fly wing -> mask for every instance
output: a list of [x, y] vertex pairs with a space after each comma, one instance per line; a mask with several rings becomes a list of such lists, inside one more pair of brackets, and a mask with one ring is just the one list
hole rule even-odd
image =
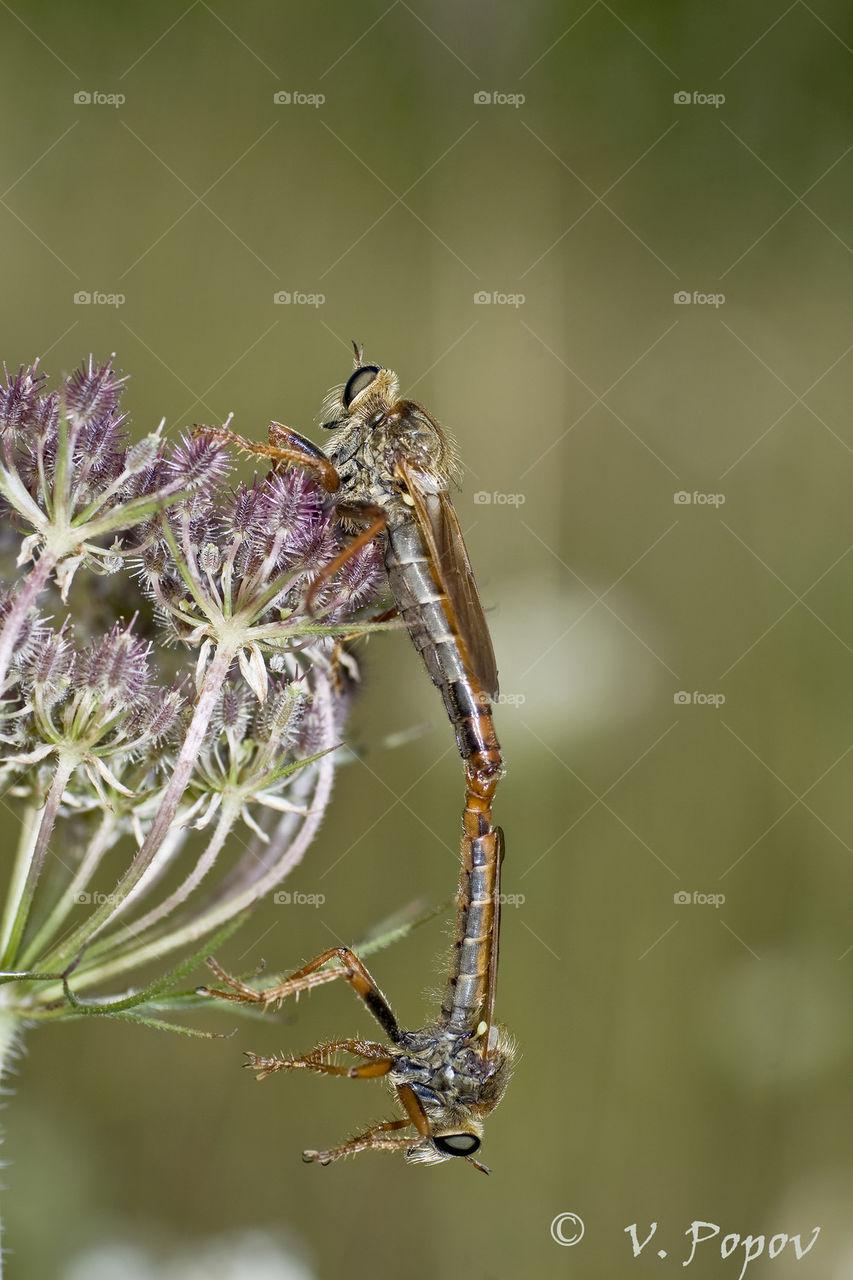
[[397, 469], [412, 500], [419, 526], [425, 540], [438, 586], [449, 600], [459, 634], [473, 673], [486, 694], [493, 698], [498, 695], [498, 675], [493, 646], [455, 510], [445, 492], [429, 492], [419, 482], [418, 471], [403, 459], [397, 461]]

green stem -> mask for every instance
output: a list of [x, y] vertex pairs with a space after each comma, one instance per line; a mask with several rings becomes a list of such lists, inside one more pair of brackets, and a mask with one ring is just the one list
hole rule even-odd
[[160, 510], [173, 505], [190, 496], [194, 490], [188, 488], [170, 491], [166, 488], [153, 494], [134, 499], [118, 505], [100, 518], [87, 520], [84, 527], [79, 517], [75, 518], [72, 527], [81, 529], [87, 541], [140, 523]]
[[36, 838], [32, 845], [25, 877], [9, 932], [8, 940], [0, 962], [0, 967], [7, 968], [13, 967], [20, 942], [28, 920], [33, 898], [44, 864], [50, 839], [53, 832], [63, 793], [77, 762], [75, 756], [63, 755], [58, 760], [54, 776], [41, 816]]
[[18, 961], [23, 969], [34, 966], [41, 952], [58, 933], [65, 920], [79, 900], [80, 893], [84, 891], [96, 869], [112, 845], [120, 825], [120, 818], [115, 811], [107, 811], [103, 816], [99, 827], [87, 847], [85, 856], [67, 888]]
[[[109, 934], [104, 940], [110, 948], [117, 950], [127, 942], [137, 940], [154, 925], [168, 916], [189, 897], [212, 868], [239, 814], [239, 801], [223, 805], [219, 819], [204, 851], [194, 864], [189, 874], [179, 887], [145, 915]], [[90, 959], [99, 944], [95, 943]]]
[[22, 824], [15, 864], [7, 893], [0, 936], [0, 967], [8, 969], [7, 956], [13, 927], [25, 889], [28, 873], [39, 828], [39, 809], [34, 805], [26, 805], [22, 815]]

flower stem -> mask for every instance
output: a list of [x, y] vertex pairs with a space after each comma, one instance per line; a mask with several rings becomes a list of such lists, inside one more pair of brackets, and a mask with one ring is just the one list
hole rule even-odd
[[234, 655], [232, 648], [224, 645], [217, 648], [205, 672], [194, 711], [168, 785], [146, 836], [131, 864], [107, 900], [96, 908], [82, 925], [69, 936], [51, 957], [51, 967], [61, 968], [63, 964], [75, 958], [85, 946], [115, 914], [116, 908], [139, 882], [154, 860], [168, 832], [199, 756], [211, 718]]
[[[135, 967], [157, 960], [182, 947], [195, 944], [206, 935], [223, 926], [229, 918], [250, 908], [289, 874], [298, 865], [320, 826], [331, 792], [335, 768], [334, 755], [326, 751], [318, 757], [313, 793], [297, 835], [293, 835], [291, 823], [293, 813], [284, 813], [278, 825], [280, 835], [274, 835], [264, 851], [264, 858], [253, 858], [253, 876], [234, 876], [233, 882], [218, 891], [210, 905], [181, 926], [175, 925], [168, 935], [145, 941], [134, 950], [113, 956], [76, 977], [75, 983], [78, 988], [94, 985]], [[324, 737], [328, 745], [332, 743], [335, 730], [329, 685], [324, 681], [318, 686], [317, 697], [322, 709]], [[41, 994], [46, 1001], [61, 993], [48, 990]]]
[[0, 963], [6, 969], [13, 967], [22, 936], [28, 920], [33, 898], [43, 867], [64, 790], [78, 762], [74, 756], [64, 755], [59, 758], [49, 792], [42, 812], [35, 841], [31, 845], [26, 842], [29, 854], [27, 861], [26, 873], [17, 901], [17, 906], [10, 924], [8, 939]]
[[24, 893], [39, 827], [39, 810], [35, 805], [31, 804], [26, 806], [21, 816], [21, 830], [15, 863], [7, 893], [0, 936], [0, 964], [7, 968], [6, 959], [13, 927]]
[[98, 829], [87, 846], [86, 853], [71, 881], [36, 935], [29, 943], [25, 951], [19, 958], [19, 965], [24, 968], [34, 966], [44, 947], [57, 936], [65, 920], [79, 899], [78, 895], [85, 890], [99, 864], [113, 843], [120, 824], [119, 816], [113, 811], [107, 811], [103, 816]]

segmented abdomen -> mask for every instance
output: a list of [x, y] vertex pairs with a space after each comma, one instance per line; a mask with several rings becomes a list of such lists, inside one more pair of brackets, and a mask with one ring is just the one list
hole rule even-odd
[[425, 544], [416, 523], [412, 520], [389, 529], [386, 563], [391, 588], [399, 613], [406, 623], [415, 646], [421, 654], [431, 678], [440, 691], [449, 717], [454, 727], [459, 751], [466, 763], [485, 780], [498, 777], [502, 768], [499, 744], [494, 730], [489, 699], [468, 667], [462, 641], [455, 629], [449, 604], [433, 574]]

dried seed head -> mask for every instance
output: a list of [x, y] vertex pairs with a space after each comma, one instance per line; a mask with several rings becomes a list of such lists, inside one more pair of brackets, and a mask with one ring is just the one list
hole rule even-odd
[[24, 666], [22, 673], [23, 683], [44, 706], [51, 706], [66, 694], [70, 686], [76, 660], [76, 656], [70, 640], [64, 634], [44, 630], [37, 644], [33, 646], [31, 656]]
[[333, 582], [333, 591], [335, 598], [331, 604], [330, 613], [333, 617], [354, 612], [372, 599], [384, 577], [384, 557], [382, 549], [375, 540], [352, 555], [340, 569]]
[[5, 362], [3, 368], [5, 386], [0, 386], [0, 432], [16, 433], [32, 425], [34, 416], [40, 404], [42, 388], [46, 375], [37, 372], [38, 360], [31, 366], [20, 365], [17, 375], [9, 377]]
[[[19, 670], [28, 668], [35, 656], [39, 646], [45, 642], [51, 633], [45, 622], [34, 609], [30, 609], [23, 621], [18, 635], [12, 660], [12, 665]], [[7, 584], [0, 584], [0, 629], [3, 626], [14, 603], [16, 592]]]
[[130, 718], [127, 735], [128, 739], [146, 739], [147, 745], [157, 747], [170, 735], [181, 720], [186, 707], [186, 703], [178, 688], [170, 689], [155, 688], [147, 691], [145, 695], [138, 703]]
[[266, 482], [262, 491], [259, 507], [260, 531], [266, 530], [272, 533], [284, 533], [290, 543], [298, 546], [304, 537], [311, 534], [321, 524], [328, 526], [330, 522], [324, 493], [306, 471], [292, 469], [272, 475]]
[[103, 700], [115, 705], [133, 706], [146, 691], [150, 683], [148, 658], [151, 648], [150, 644], [136, 640], [127, 629], [121, 629], [117, 623], [109, 634], [97, 640], [84, 651], [79, 660], [77, 684], [97, 692]]
[[224, 687], [211, 722], [211, 734], [214, 739], [225, 733], [233, 742], [240, 741], [247, 736], [253, 702], [244, 684], [232, 676]]
[[69, 420], [77, 426], [113, 414], [127, 378], [117, 376], [112, 368], [112, 358], [102, 366], [96, 366], [90, 354], [88, 364], [75, 371], [65, 381], [62, 397]]
[[165, 463], [170, 480], [182, 488], [193, 489], [210, 488], [219, 482], [230, 470], [230, 460], [223, 444], [210, 436], [199, 435], [189, 437], [183, 436], [179, 445], [175, 447], [170, 458]]
[[109, 483], [120, 475], [124, 468], [124, 453], [123, 446], [126, 438], [119, 428], [127, 416], [119, 413], [110, 413], [84, 423], [75, 440], [74, 449], [74, 464], [79, 470], [84, 472], [90, 484], [95, 480]]

